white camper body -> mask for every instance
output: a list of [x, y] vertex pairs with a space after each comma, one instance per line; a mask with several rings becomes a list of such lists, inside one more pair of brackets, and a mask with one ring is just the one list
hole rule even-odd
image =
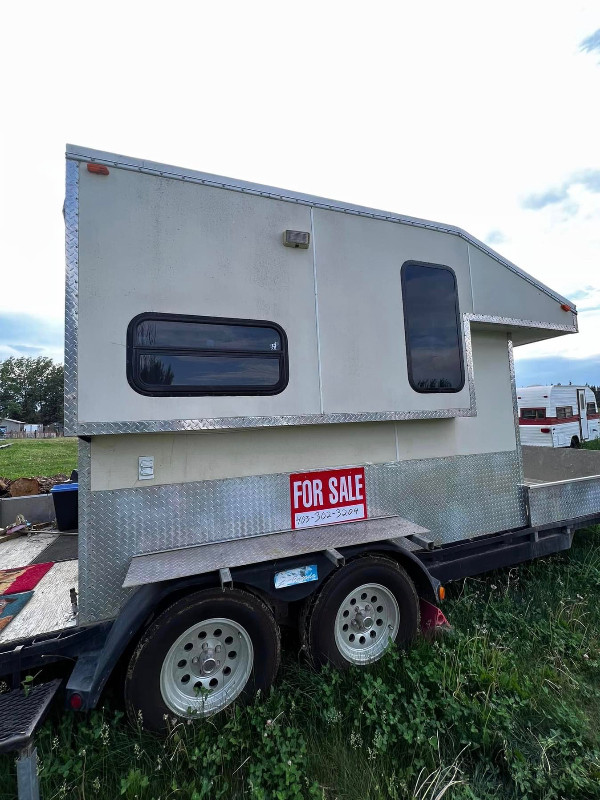
[[553, 447], [577, 447], [582, 442], [598, 439], [600, 435], [599, 428], [599, 416], [596, 398], [589, 386], [558, 385], [521, 387], [517, 389], [517, 399], [519, 411], [519, 424], [521, 443], [525, 445]]
[[[293, 528], [295, 507], [289, 475], [352, 467], [364, 469], [366, 518], [399, 515], [428, 529], [437, 545], [526, 524], [514, 399], [512, 346], [577, 331], [574, 306], [459, 229], [70, 146], [67, 155], [67, 243], [77, 242], [77, 255], [68, 249], [66, 335], [66, 430], [80, 437], [81, 562], [80, 617], [90, 622], [115, 616], [130, 593], [132, 559], [157, 551], [249, 538]], [[208, 357], [235, 373], [245, 360], [228, 351], [191, 350], [196, 330], [244, 330], [246, 324], [270, 331], [274, 352], [255, 355], [258, 389], [228, 388], [229, 376], [210, 377], [220, 385], [204, 392], [185, 370], [203, 371]], [[417, 319], [408, 320], [403, 281], [408, 264], [433, 269], [431, 299], [438, 281], [448, 312], [438, 330], [419, 323], [433, 313], [429, 299], [410, 302]], [[409, 325], [413, 325], [417, 360], [424, 354], [451, 386], [413, 386], [410, 365]], [[146, 365], [158, 363], [186, 385], [172, 390], [155, 382]], [[283, 388], [261, 392], [278, 357]], [[285, 231], [302, 232], [310, 246], [286, 247]], [[88, 164], [101, 165], [108, 175], [88, 170]]]
[[390, 641], [408, 642], [442, 597], [440, 583], [569, 548], [574, 529], [600, 516], [600, 467], [591, 453], [574, 481], [554, 479], [562, 470], [529, 456], [534, 480], [524, 479], [512, 347], [578, 331], [575, 306], [459, 228], [306, 195], [68, 145], [65, 211], [66, 235], [65, 430], [79, 439], [79, 519], [78, 591], [70, 593], [72, 617], [58, 634], [55, 623], [21, 612], [18, 629], [30, 637], [24, 650], [7, 627], [0, 638], [0, 675], [55, 657], [77, 659], [67, 687], [72, 707], [94, 707], [115, 663], [130, 653], [125, 689], [128, 712], [159, 731], [168, 717], [215, 713], [242, 694], [268, 688], [277, 672], [280, 622], [298, 626], [305, 650], [315, 664], [367, 664], [381, 657]]

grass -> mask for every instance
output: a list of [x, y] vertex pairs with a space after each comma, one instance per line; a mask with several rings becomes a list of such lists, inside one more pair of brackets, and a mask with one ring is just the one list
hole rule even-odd
[[594, 439], [596, 440], [592, 440], [582, 443], [582, 447], [586, 449], [593, 450], [600, 450], [600, 439]]
[[[118, 797], [143, 800], [201, 800], [251, 798], [255, 800], [335, 800], [442, 800], [524, 800], [582, 800], [600, 795], [600, 527], [577, 533], [572, 551], [529, 564], [449, 586], [444, 609], [455, 631], [432, 643], [421, 640], [405, 654], [391, 650], [382, 661], [368, 669], [315, 674], [289, 646], [274, 691], [244, 708], [233, 708], [210, 720], [174, 725], [165, 742], [127, 725], [115, 698], [105, 698], [105, 707], [85, 716], [56, 711], [36, 738], [41, 760], [41, 788], [45, 800], [56, 798], [113, 800]], [[13, 798], [14, 762], [6, 755], [0, 758], [0, 799]]]
[[11, 443], [11, 447], [0, 449], [0, 477], [15, 479], [20, 477], [51, 476], [60, 473], [70, 475], [71, 471], [77, 467], [77, 438], [61, 437], [53, 439], [12, 439], [2, 440], [2, 444]]

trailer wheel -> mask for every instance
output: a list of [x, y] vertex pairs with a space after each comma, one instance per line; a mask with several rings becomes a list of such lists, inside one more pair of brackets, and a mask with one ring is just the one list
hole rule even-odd
[[382, 556], [365, 556], [353, 560], [340, 570], [333, 573], [316, 594], [307, 600], [301, 619], [301, 634], [303, 645], [314, 665], [318, 667], [329, 663], [339, 668], [373, 663], [383, 656], [390, 641], [405, 646], [416, 636], [419, 623], [419, 601], [414, 585], [403, 568], [394, 561]]
[[579, 439], [575, 434], [571, 439], [570, 447], [576, 449], [580, 447], [580, 441]]
[[145, 728], [164, 733], [169, 718], [193, 718], [210, 716], [229, 706], [236, 700], [251, 697], [260, 689], [265, 691], [275, 679], [280, 659], [280, 638], [279, 629], [270, 610], [260, 599], [245, 591], [208, 589], [181, 599], [162, 612], [143, 635], [129, 663], [125, 679], [124, 694], [128, 716], [134, 723], [141, 717]]

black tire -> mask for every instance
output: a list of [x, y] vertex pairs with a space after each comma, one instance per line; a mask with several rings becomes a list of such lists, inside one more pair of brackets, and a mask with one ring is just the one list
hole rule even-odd
[[[254, 657], [245, 659], [247, 665], [251, 660], [251, 671], [240, 693], [231, 701], [226, 700], [226, 705], [251, 698], [259, 690], [266, 691], [275, 679], [280, 660], [280, 633], [271, 611], [263, 601], [248, 592], [241, 590], [207, 589], [178, 600], [162, 612], [143, 634], [129, 662], [124, 683], [124, 697], [127, 714], [133, 725], [141, 720], [145, 728], [160, 733], [167, 731], [169, 719], [190, 717], [195, 715], [178, 711], [166, 703], [161, 686], [161, 670], [165, 664], [165, 675], [169, 674], [167, 656], [183, 634], [202, 624], [204, 620], [219, 619], [232, 622], [243, 630], [251, 642]], [[200, 667], [191, 665], [191, 657], [196, 650], [202, 657], [200, 633], [191, 635], [189, 671]], [[206, 682], [207, 676], [194, 674], [193, 681], [198, 677]], [[211, 693], [208, 688], [203, 694]]]
[[[303, 647], [315, 667], [320, 667], [327, 663], [341, 669], [349, 667], [354, 661], [349, 660], [341, 651], [336, 641], [336, 619], [344, 601], [354, 590], [366, 584], [381, 585], [394, 595], [399, 611], [399, 622], [394, 641], [398, 646], [405, 646], [413, 640], [419, 630], [419, 601], [415, 587], [405, 570], [394, 560], [378, 555], [358, 557], [332, 574], [314, 595], [307, 600], [300, 619], [300, 634]], [[371, 663], [381, 657], [382, 653], [364, 663]], [[375, 626], [370, 630], [377, 630]]]
[[570, 447], [574, 449], [576, 449], [580, 448], [580, 441], [578, 437], [577, 436], [573, 436], [571, 440]]

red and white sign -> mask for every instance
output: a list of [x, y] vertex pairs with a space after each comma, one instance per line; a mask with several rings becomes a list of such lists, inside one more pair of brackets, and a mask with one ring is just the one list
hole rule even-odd
[[291, 519], [292, 530], [330, 524], [366, 519], [367, 511], [364, 468], [358, 467], [294, 474], [290, 475]]

